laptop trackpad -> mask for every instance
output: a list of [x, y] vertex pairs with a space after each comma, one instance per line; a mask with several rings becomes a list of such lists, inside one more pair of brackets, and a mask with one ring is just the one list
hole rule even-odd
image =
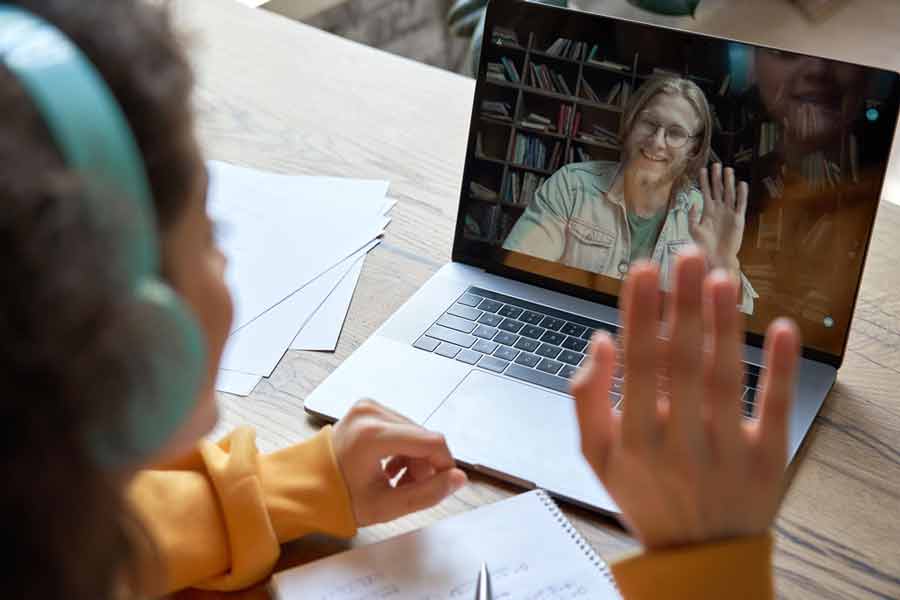
[[569, 498], [605, 510], [615, 511], [615, 506], [597, 481], [580, 452], [580, 441], [573, 399], [547, 390], [511, 380], [479, 370], [473, 370], [425, 423], [426, 427], [443, 433], [455, 457], [460, 461], [489, 469]]

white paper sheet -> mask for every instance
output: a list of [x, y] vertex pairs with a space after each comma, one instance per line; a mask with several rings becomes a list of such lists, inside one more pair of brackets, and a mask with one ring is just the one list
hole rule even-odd
[[210, 184], [208, 198], [209, 211], [216, 225], [217, 239], [229, 261], [226, 279], [235, 301], [235, 315], [232, 332], [236, 331], [369, 243], [380, 231], [380, 219], [388, 186], [388, 182], [333, 178], [278, 175], [230, 165], [215, 161], [208, 161]]
[[364, 265], [365, 257], [361, 257], [353, 265], [326, 300], [312, 316], [309, 321], [300, 331], [290, 345], [290, 349], [301, 350], [331, 352], [335, 351], [348, 311]]
[[230, 335], [226, 343], [220, 368], [269, 377], [294, 338], [356, 262], [379, 242], [374, 240], [361, 250], [333, 267], [278, 304], [268, 310], [244, 327]]
[[215, 385], [216, 390], [227, 393], [240, 396], [246, 396], [250, 394], [262, 378], [261, 376], [233, 371], [219, 369]]
[[[359, 261], [341, 281], [336, 288], [297, 335], [291, 345], [291, 349], [299, 350], [331, 352], [335, 351], [354, 293], [359, 281], [364, 263], [364, 259]], [[393, 199], [387, 199], [383, 208], [383, 212], [386, 216], [398, 202]]]

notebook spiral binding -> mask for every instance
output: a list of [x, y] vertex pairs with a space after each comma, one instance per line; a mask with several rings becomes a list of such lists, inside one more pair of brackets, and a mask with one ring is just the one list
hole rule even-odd
[[537, 493], [538, 497], [551, 513], [565, 531], [573, 540], [591, 563], [595, 565], [602, 574], [617, 591], [619, 591], [614, 578], [607, 564], [596, 552], [593, 548], [577, 530], [559, 508], [555, 502], [546, 491], [538, 489]]

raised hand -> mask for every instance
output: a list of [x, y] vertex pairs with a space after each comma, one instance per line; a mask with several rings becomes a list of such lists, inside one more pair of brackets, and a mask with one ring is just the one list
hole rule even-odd
[[795, 324], [781, 319], [770, 325], [766, 339], [766, 361], [757, 422], [744, 420], [741, 413], [743, 319], [736, 307], [740, 284], [722, 269], [706, 275], [705, 257], [695, 249], [679, 257], [667, 313], [668, 339], [660, 339], [658, 267], [644, 262], [632, 267], [623, 291], [624, 329], [624, 403], [621, 415], [613, 413], [607, 397], [615, 367], [615, 344], [607, 333], [598, 333], [592, 342], [592, 353], [573, 383], [583, 454], [623, 513], [625, 523], [648, 550], [763, 533], [771, 526], [780, 504], [783, 472], [787, 454], [787, 426], [799, 349], [799, 335]]
[[715, 163], [710, 170], [705, 168], [700, 171], [700, 185], [704, 200], [702, 216], [695, 206], [690, 209], [690, 233], [698, 247], [705, 252], [708, 257], [712, 268], [723, 268], [735, 273], [739, 270], [738, 254], [743, 238], [749, 189], [746, 182], [736, 183], [734, 170], [729, 167], [724, 169], [720, 163]]
[[[467, 480], [465, 473], [456, 467], [443, 435], [426, 430], [403, 416], [371, 400], [363, 400], [354, 405], [345, 417], [335, 426], [333, 440], [334, 450], [342, 473], [349, 490], [357, 525], [364, 526], [391, 520], [407, 514], [433, 506], [463, 486]], [[402, 476], [392, 485], [392, 481], [402, 472]]]

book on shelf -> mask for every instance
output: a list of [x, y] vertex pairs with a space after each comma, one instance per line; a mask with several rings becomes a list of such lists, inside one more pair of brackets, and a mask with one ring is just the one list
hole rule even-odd
[[561, 163], [565, 149], [564, 144], [558, 143], [554, 145], [554, 148], [550, 158], [550, 166], [549, 170], [556, 171], [559, 167]]
[[514, 62], [506, 57], [502, 57], [501, 61], [506, 71], [509, 80], [515, 83], [520, 83], [520, 77], [518, 71]]
[[566, 38], [557, 38], [544, 52], [550, 55], [577, 61], [583, 61], [587, 53], [587, 44], [583, 42], [575, 42]]
[[476, 157], [478, 157], [491, 160], [502, 161], [502, 157], [492, 156], [485, 152], [484, 146], [483, 133], [481, 130], [476, 133], [476, 146], [475, 153]]
[[592, 47], [587, 56], [586, 60], [589, 62], [597, 62], [597, 58], [599, 53], [599, 45], [595, 44]]
[[517, 34], [514, 30], [507, 28], [495, 26], [492, 35], [492, 40], [494, 44], [502, 46], [512, 46], [521, 48]]
[[537, 190], [543, 185], [547, 177], [539, 176], [533, 173], [525, 173], [523, 177], [520, 193], [518, 197], [517, 205], [522, 206], [528, 206]]
[[509, 81], [503, 64], [499, 63], [489, 62], [486, 67], [486, 80], [505, 83]]
[[468, 205], [467, 212], [465, 217], [464, 230], [469, 237], [491, 241], [497, 226], [500, 213], [500, 207], [499, 203], [470, 203]]
[[496, 202], [499, 197], [498, 193], [490, 188], [475, 181], [471, 181], [469, 187], [471, 196], [479, 200], [487, 202]]
[[594, 160], [590, 153], [584, 148], [580, 146], [576, 146], [574, 149], [574, 158], [576, 158], [578, 162], [590, 162]]
[[581, 91], [580, 96], [582, 98], [599, 104], [601, 101], [599, 97], [595, 91], [586, 79], [581, 79]]
[[514, 171], [508, 171], [501, 187], [501, 193], [502, 201], [506, 204], [516, 204], [519, 185], [519, 173]]
[[598, 60], [595, 58], [593, 59], [588, 59], [588, 63], [598, 66], [619, 71], [625, 73], [630, 71], [631, 67], [614, 61], [608, 60]]
[[555, 171], [561, 166], [561, 162], [562, 154], [564, 150], [565, 146], [565, 142], [556, 142], [552, 151], [549, 163], [546, 168], [551, 171]]
[[553, 132], [557, 130], [551, 119], [536, 113], [531, 113], [520, 122], [520, 126], [544, 132]]
[[598, 136], [605, 137], [613, 144], [618, 144], [618, 134], [614, 131], [597, 124], [593, 124], [591, 129], [594, 134]]
[[572, 131], [573, 118], [575, 110], [571, 105], [563, 104], [560, 108], [557, 121], [557, 128], [561, 135], [569, 135]]
[[586, 58], [587, 50], [587, 44], [584, 42], [578, 42], [572, 49], [569, 54], [568, 58], [578, 61], [582, 61]]
[[534, 87], [542, 90], [560, 94], [571, 95], [571, 91], [562, 74], [543, 65], [531, 63], [530, 68], [530, 85]]
[[593, 125], [590, 131], [587, 131], [578, 133], [577, 139], [590, 143], [609, 146], [619, 148], [618, 136], [614, 133], [598, 125]]
[[572, 95], [571, 90], [567, 84], [563, 75], [560, 73], [551, 70], [551, 75], [552, 75], [557, 85], [558, 90], [562, 93], [569, 96]]
[[499, 235], [496, 242], [503, 244], [502, 243], [508, 236], [516, 222], [517, 218], [507, 212], [503, 211], [499, 213], [498, 221], [499, 231]]
[[781, 139], [781, 130], [777, 123], [771, 122], [765, 122], [760, 125], [759, 148], [759, 156], [763, 157], [774, 151]]
[[482, 115], [488, 117], [499, 120], [510, 121], [512, 120], [512, 107], [510, 103], [496, 101], [484, 100], [481, 105]]
[[531, 201], [535, 193], [545, 182], [547, 178], [538, 174], [527, 172], [520, 172], [510, 171], [507, 176], [503, 186], [503, 194], [502, 199], [505, 204], [521, 207], [526, 207]]
[[543, 170], [546, 170], [549, 156], [546, 143], [540, 138], [534, 135], [517, 133], [514, 149], [513, 163], [518, 166]]
[[623, 82], [623, 86], [620, 95], [620, 106], [624, 108], [627, 107], [632, 94], [632, 87], [631, 83], [626, 81], [627, 82]]
[[572, 43], [570, 39], [564, 38], [559, 38], [551, 44], [545, 51], [545, 53], [554, 56], [562, 56], [566, 51]]
[[680, 78], [682, 76], [679, 72], [659, 67], [654, 67], [651, 73], [655, 76]]
[[607, 104], [625, 107], [631, 95], [631, 84], [626, 81], [621, 81], [614, 86], [613, 86], [607, 96], [606, 101]]

